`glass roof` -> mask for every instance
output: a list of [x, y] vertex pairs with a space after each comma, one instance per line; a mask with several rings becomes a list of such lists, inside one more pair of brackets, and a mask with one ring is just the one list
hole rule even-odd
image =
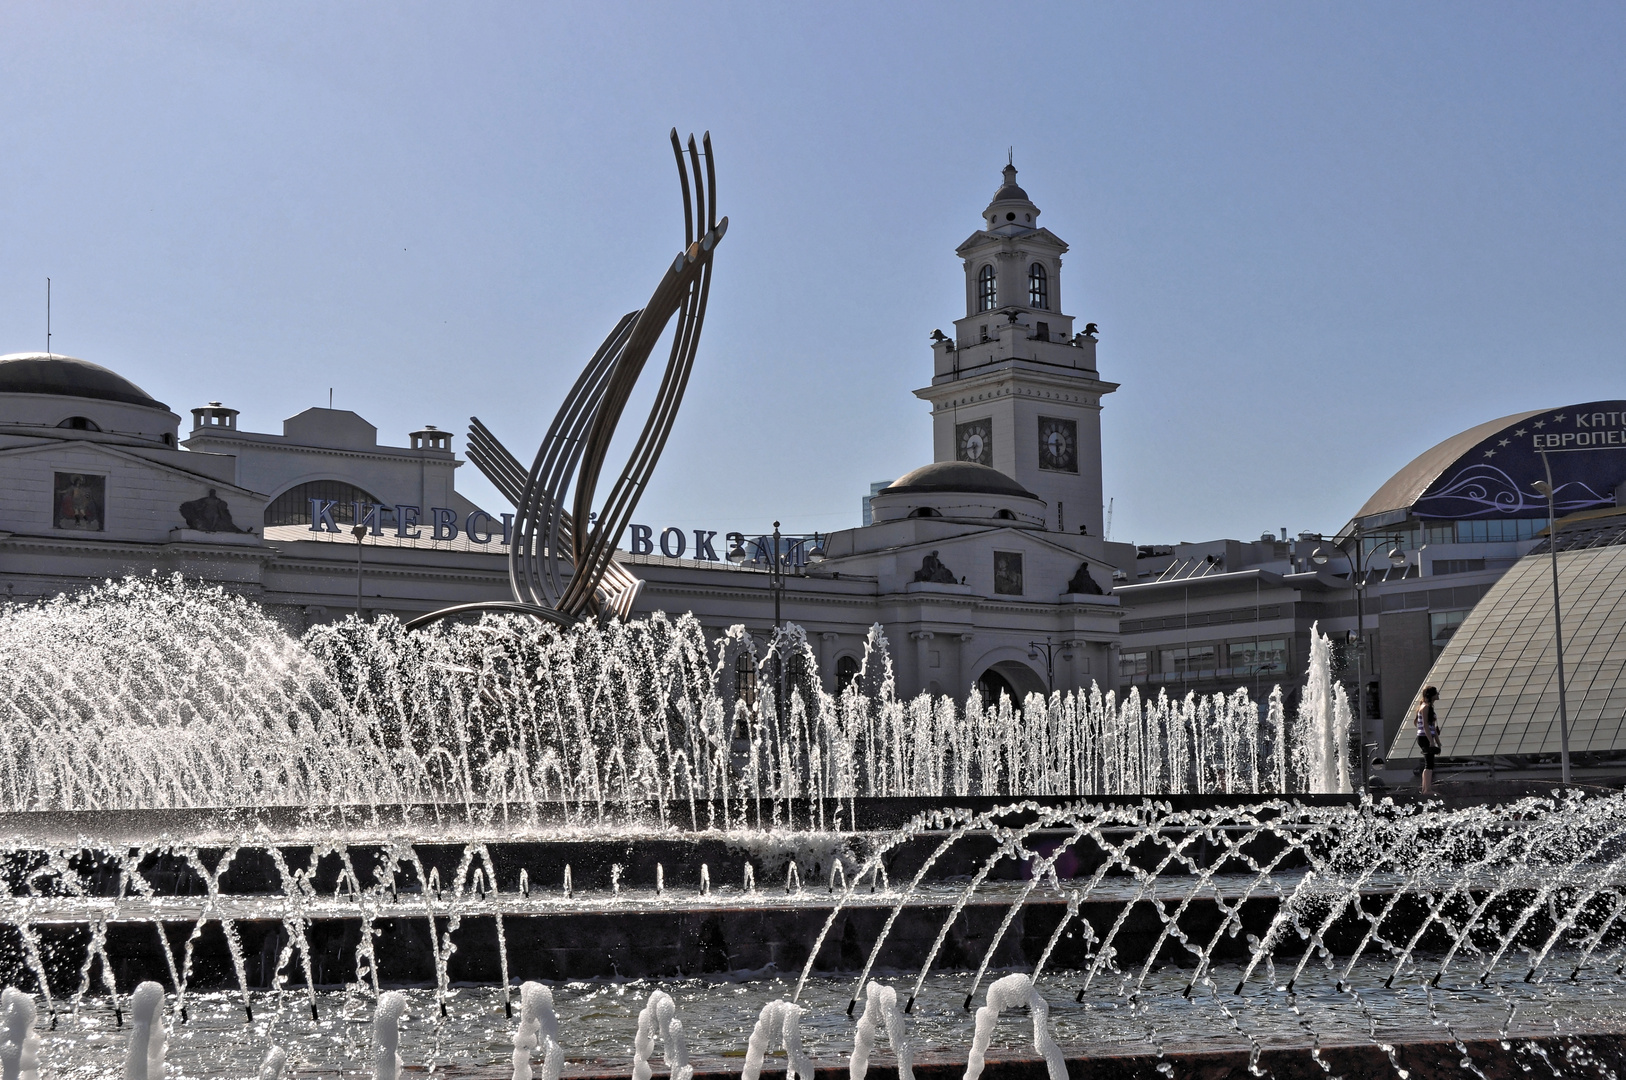
[[[1463, 622], [1432, 667], [1425, 685], [1439, 687], [1437, 707], [1443, 756], [1473, 757], [1558, 753], [1560, 744], [1550, 555], [1537, 552], [1522, 559], [1497, 582]], [[1570, 746], [1572, 753], [1626, 749], [1626, 543], [1615, 518], [1614, 542], [1606, 546], [1569, 545], [1569, 529], [1560, 533], [1559, 569]], [[1416, 757], [1415, 698], [1390, 752], [1396, 759]], [[1603, 529], [1594, 526], [1588, 539], [1596, 545]]]

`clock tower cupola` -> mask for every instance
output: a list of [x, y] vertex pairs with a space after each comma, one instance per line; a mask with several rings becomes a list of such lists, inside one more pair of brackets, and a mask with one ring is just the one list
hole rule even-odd
[[1031, 201], [1024, 189], [1016, 183], [1017, 169], [1009, 162], [1003, 171], [1004, 181], [983, 213], [987, 231], [1000, 235], [1014, 235], [1023, 231], [1032, 232], [1035, 228], [1040, 211]]
[[972, 461], [999, 469], [1045, 501], [1048, 529], [1100, 537], [1102, 524], [1099, 417], [1101, 398], [1118, 387], [1098, 377], [1094, 323], [1075, 333], [1073, 317], [1062, 312], [1061, 269], [1069, 245], [1038, 223], [1040, 211], [1017, 181], [1017, 168], [1008, 160], [1001, 183], [982, 214], [982, 226], [957, 248], [965, 273], [965, 317], [956, 319], [952, 336], [934, 331], [932, 385], [914, 392], [933, 406], [935, 461]]

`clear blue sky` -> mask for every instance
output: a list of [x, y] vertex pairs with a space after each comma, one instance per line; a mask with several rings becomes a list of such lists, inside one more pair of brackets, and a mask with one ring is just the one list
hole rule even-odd
[[[975, 229], [1009, 147], [1046, 224], [1073, 246], [1063, 272], [1068, 311], [1101, 325], [1101, 374], [1123, 385], [1103, 411], [1105, 492], [1116, 500], [1114, 538], [1144, 543], [1338, 527], [1377, 485], [1417, 452], [1469, 425], [1521, 409], [1626, 395], [1626, 7], [1619, 4], [1192, 4], [1038, 5], [46, 4], [18, 0], [0, 9], [0, 353], [44, 347], [44, 278], [53, 277], [55, 348], [117, 369], [181, 412], [215, 398], [242, 409], [244, 428], [279, 432], [282, 418], [329, 398], [377, 423], [386, 443], [427, 422], [462, 431], [477, 413], [528, 462], [567, 385], [618, 315], [642, 303], [682, 239], [668, 128], [713, 132], [727, 234], [690, 396], [637, 518], [658, 525], [826, 530], [854, 525], [867, 486], [931, 459], [929, 414], [911, 392], [930, 378], [929, 332], [958, 315], [963, 293], [954, 247]], [[469, 465], [459, 485], [489, 505], [499, 501]]]

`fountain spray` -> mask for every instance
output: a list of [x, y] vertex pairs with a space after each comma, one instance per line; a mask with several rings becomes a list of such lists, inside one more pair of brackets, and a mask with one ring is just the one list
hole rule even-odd
[[159, 1016], [164, 1000], [164, 989], [156, 982], [147, 981], [140, 984], [130, 998], [131, 1033], [127, 1047], [124, 1080], [163, 1080], [166, 1038]]
[[0, 1042], [0, 1077], [4, 1080], [38, 1080], [38, 1054], [40, 1039], [34, 1028], [37, 1017], [37, 1010], [32, 996], [8, 986], [0, 997], [0, 1028], [3, 1032], [3, 1038]]

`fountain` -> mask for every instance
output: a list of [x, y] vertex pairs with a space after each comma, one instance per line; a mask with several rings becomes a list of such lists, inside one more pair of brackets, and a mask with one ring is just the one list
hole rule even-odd
[[[738, 633], [710, 645], [693, 618], [579, 624], [566, 630], [509, 616], [409, 632], [392, 617], [320, 627], [295, 638], [257, 605], [219, 590], [152, 578], [125, 581], [6, 613], [0, 677], [0, 811], [178, 811], [192, 807], [369, 808], [421, 806], [478, 817], [496, 809], [579, 824], [638, 819], [652, 805], [685, 812], [690, 826], [786, 823], [800, 802], [843, 799], [1307, 792], [1348, 792], [1347, 703], [1327, 676], [1325, 642], [1313, 653], [1311, 693], [1290, 727], [1278, 693], [1260, 708], [1245, 693], [1176, 699], [1091, 691], [996, 701], [895, 697], [884, 635], [872, 629], [859, 679], [841, 696], [818, 685], [816, 662], [799, 628], [789, 627], [758, 657], [751, 637]], [[743, 650], [764, 669], [781, 660], [789, 699], [781, 708], [770, 685], [755, 710], [734, 699], [726, 676]]]
[[[741, 627], [712, 642], [691, 617], [624, 621], [639, 585], [611, 556], [670, 430], [696, 351], [720, 220], [709, 138], [684, 148], [672, 132], [685, 206], [685, 243], [646, 306], [622, 318], [568, 396], [529, 471], [477, 422], [469, 455], [516, 508], [512, 603], [460, 606], [404, 625], [388, 616], [292, 632], [247, 599], [174, 579], [130, 579], [0, 614], [0, 1080], [41, 1076], [372, 1076], [656, 1076], [655, 1051], [669, 1080], [846, 1070], [856, 1080], [1004, 1077], [1244, 1075], [1618, 1075], [1626, 1063], [1618, 988], [1626, 968], [1626, 796], [1569, 791], [1492, 806], [1399, 803], [1350, 794], [1349, 709], [1317, 633], [1304, 698], [1291, 723], [1283, 699], [1081, 691], [1001, 700], [897, 697], [883, 631], [873, 628], [858, 677], [839, 695], [825, 690], [801, 629], [778, 630], [762, 654]], [[664, 325], [682, 312], [664, 381], [635, 453], [603, 505], [592, 505], [616, 423]], [[752, 702], [736, 699], [729, 677], [742, 657], [782, 674]]]
[[[878, 630], [856, 685], [837, 697], [819, 687], [794, 627], [771, 643], [787, 673], [783, 703], [767, 688], [755, 711], [730, 699], [724, 677], [747, 635], [708, 642], [691, 619], [554, 626], [503, 613], [409, 632], [387, 619], [290, 633], [254, 604], [177, 580], [141, 579], [0, 614], [1, 787], [7, 839], [0, 847], [0, 946], [5, 1076], [128, 1068], [131, 1075], [393, 1075], [415, 1066], [515, 1077], [614, 1068], [638, 1078], [845, 1068], [856, 1077], [1017, 1066], [1054, 1078], [1069, 1057], [1114, 1056], [1151, 1072], [1229, 1062], [1290, 1076], [1297, 1067], [1424, 1076], [1427, 1056], [1572, 1068], [1618, 1060], [1616, 986], [1626, 961], [1626, 800], [1572, 792], [1487, 807], [1398, 804], [1336, 792], [1348, 779], [1346, 708], [1327, 672], [1312, 667], [1301, 713], [1288, 724], [1279, 695], [1146, 700], [1096, 691], [1000, 702], [895, 699]], [[998, 1015], [1025, 1006], [1029, 1034]]]

